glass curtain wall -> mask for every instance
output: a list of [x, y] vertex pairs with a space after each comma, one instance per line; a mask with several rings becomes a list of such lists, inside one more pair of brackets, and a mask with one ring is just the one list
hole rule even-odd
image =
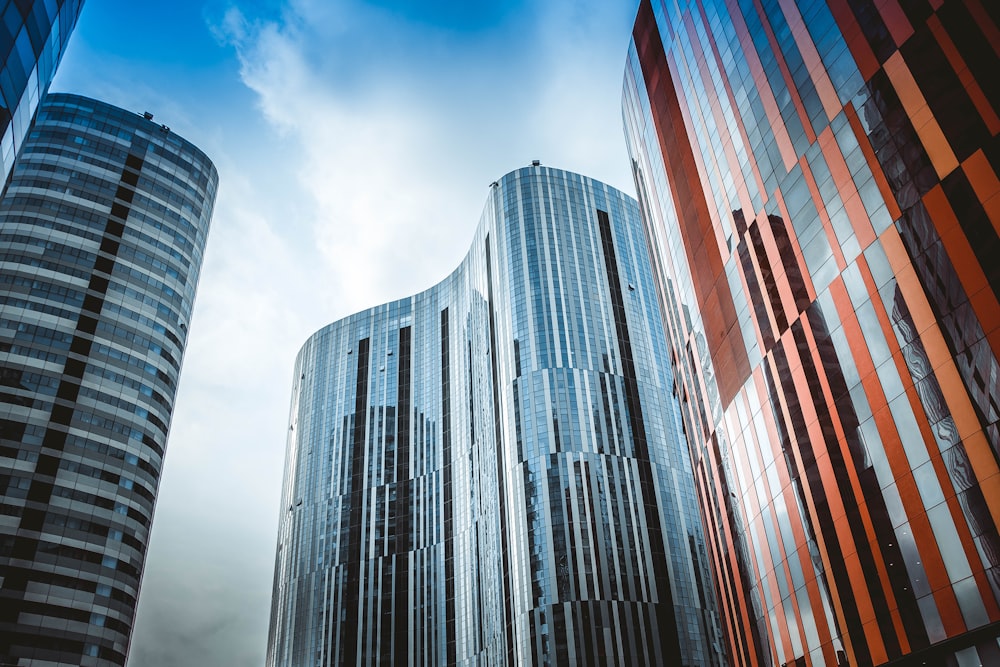
[[0, 664], [108, 666], [125, 664], [158, 486], [200, 267], [217, 187], [217, 171], [201, 150], [148, 118], [76, 95], [52, 94], [43, 103], [0, 203]]
[[1000, 665], [1000, 469], [1000, 304], [999, 77], [998, 4], [981, 0], [797, 0], [642, 0], [625, 71], [623, 116], [661, 304], [668, 323], [670, 358], [677, 379], [730, 657], [741, 665]]
[[724, 664], [701, 522], [644, 238], [635, 200], [593, 179], [540, 165], [514, 171], [493, 184], [469, 253], [453, 275], [423, 293], [352, 315], [317, 332], [301, 349], [295, 369], [267, 665], [622, 664]]

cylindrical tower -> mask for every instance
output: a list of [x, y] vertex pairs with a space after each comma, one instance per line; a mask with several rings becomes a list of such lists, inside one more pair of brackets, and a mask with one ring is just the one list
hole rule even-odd
[[56, 94], [43, 103], [0, 204], [0, 513], [0, 663], [21, 664], [121, 665], [125, 663], [164, 452], [217, 183], [216, 169], [200, 150], [150, 119], [80, 96]]

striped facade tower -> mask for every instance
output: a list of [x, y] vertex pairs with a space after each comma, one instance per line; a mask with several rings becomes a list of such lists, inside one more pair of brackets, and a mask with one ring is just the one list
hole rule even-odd
[[217, 185], [216, 169], [200, 150], [149, 118], [76, 95], [52, 94], [43, 102], [0, 203], [0, 665], [125, 665], [177, 384]]
[[1000, 142], [1000, 3], [984, 0], [641, 0], [626, 69], [623, 101], [626, 134], [661, 303], [669, 329], [669, 353], [688, 437], [730, 660], [737, 665], [1000, 665], [1000, 406]]

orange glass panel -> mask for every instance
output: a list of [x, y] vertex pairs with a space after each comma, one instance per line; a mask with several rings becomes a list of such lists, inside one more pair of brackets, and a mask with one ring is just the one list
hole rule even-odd
[[864, 624], [863, 628], [870, 651], [875, 664], [885, 663], [888, 658], [877, 621], [873, 620]]
[[961, 611], [950, 585], [944, 588], [933, 591], [933, 596], [938, 608], [939, 614], [946, 633], [950, 636], [963, 632], [966, 627]]
[[972, 294], [989, 285], [985, 274], [964, 230], [961, 226], [941, 186], [937, 186], [926, 194], [923, 200], [937, 228], [946, 251], [967, 294]]
[[921, 564], [927, 577], [928, 586], [935, 592], [935, 600], [940, 611], [954, 609], [957, 613], [958, 607], [942, 557], [937, 540], [924, 511], [909, 517], [909, 523], [915, 543], [917, 544], [921, 559]]
[[886, 26], [896, 45], [902, 45], [913, 33], [913, 28], [909, 21], [896, 0], [876, 0], [875, 4]]
[[829, 0], [828, 5], [858, 66], [860, 73], [865, 80], [869, 80], [878, 69], [880, 65], [867, 41], [864, 37], [851, 8], [846, 0]]
[[939, 177], [943, 178], [958, 166], [958, 162], [938, 123], [934, 118], [919, 88], [901, 54], [897, 50], [885, 63], [883, 68], [893, 85], [899, 98]]
[[[979, 319], [979, 324], [983, 327], [983, 331], [988, 334], [1000, 328], [1000, 303], [997, 303], [997, 298], [991, 287], [987, 286], [970, 296], [969, 300], [972, 304], [972, 309], [976, 311], [976, 315]], [[1000, 256], [996, 259], [1000, 262]], [[994, 350], [995, 353], [1000, 351], [1000, 350]]]
[[982, 204], [996, 232], [1000, 235], [1000, 180], [981, 148], [971, 155], [962, 165], [964, 171], [979, 200]]
[[965, 232], [959, 225], [955, 225], [946, 233], [941, 236], [941, 240], [967, 294], [972, 294], [989, 286], [987, 279]]
[[831, 128], [827, 128], [820, 136], [818, 140], [825, 160], [829, 168], [848, 217], [850, 221], [860, 248], [865, 249], [875, 238], [870, 218], [862, 203], [849, 169]]
[[[859, 145], [864, 155], [890, 215], [893, 220], [899, 220], [901, 212], [876, 155], [864, 130], [853, 104], [848, 104], [845, 108], [846, 115], [851, 125]], [[862, 248], [867, 247], [866, 243]]]
[[728, 335], [742, 338], [736, 317], [736, 310], [723, 269], [723, 262], [718, 244], [704, 241], [714, 233], [712, 215], [704, 195], [704, 180], [686, 129], [690, 126], [686, 116], [687, 104], [681, 104], [682, 93], [672, 80], [667, 59], [650, 3], [642, 2], [633, 32], [647, 90], [654, 124], [661, 152], [672, 158], [664, 161], [675, 209], [679, 212], [680, 230], [692, 275], [696, 298], [703, 308], [705, 327], [722, 401], [728, 405], [751, 371], [745, 348], [735, 346], [727, 340]]
[[[936, 360], [941, 362], [941, 366], [934, 366], [935, 373], [961, 439], [965, 440], [981, 429], [978, 418], [967, 396], [967, 392], [948, 349], [944, 347], [944, 360], [940, 359], [942, 350], [925, 346], [928, 350], [928, 356], [933, 366]], [[933, 338], [935, 334], [941, 335], [936, 329], [928, 330], [929, 338]], [[932, 348], [936, 355], [930, 356]]]
[[924, 195], [922, 200], [940, 236], [945, 233], [958, 223], [941, 185], [936, 185]]
[[[910, 647], [905, 626], [898, 610], [898, 606], [893, 599], [893, 604], [890, 612], [897, 641], [899, 642], [901, 651], [904, 655], [910, 651]], [[903, 567], [903, 563], [895, 563], [892, 567]]]

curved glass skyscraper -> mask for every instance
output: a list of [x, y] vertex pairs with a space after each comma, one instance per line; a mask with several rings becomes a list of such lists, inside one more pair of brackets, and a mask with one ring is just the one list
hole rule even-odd
[[647, 250], [635, 200], [612, 188], [579, 175], [535, 165], [510, 173], [493, 185], [470, 251], [454, 274], [425, 292], [353, 315], [322, 329], [307, 341], [296, 361], [268, 654], [268, 665], [623, 664], [724, 664], [704, 541]]
[[83, 97], [59, 94], [46, 97], [0, 204], [0, 664], [121, 665], [125, 663], [158, 485], [196, 287], [217, 186], [216, 169], [200, 150], [150, 119]]
[[731, 660], [740, 665], [1000, 665], [1000, 364], [1000, 142], [1000, 4], [983, 0], [642, 0], [625, 75], [624, 113], [628, 143], [670, 336], [670, 356], [678, 383]]

